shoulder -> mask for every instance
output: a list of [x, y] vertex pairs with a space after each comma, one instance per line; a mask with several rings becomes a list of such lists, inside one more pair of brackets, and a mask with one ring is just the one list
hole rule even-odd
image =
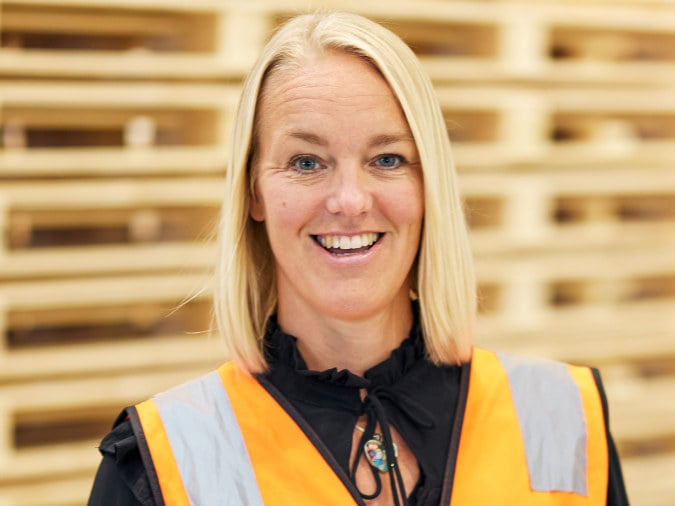
[[111, 506], [134, 505], [151, 506], [155, 505], [152, 495], [147, 474], [142, 461], [138, 441], [129, 418], [128, 409], [123, 411], [116, 420], [113, 428], [101, 441], [99, 449], [102, 456], [102, 460], [96, 475], [88, 504], [92, 506]]

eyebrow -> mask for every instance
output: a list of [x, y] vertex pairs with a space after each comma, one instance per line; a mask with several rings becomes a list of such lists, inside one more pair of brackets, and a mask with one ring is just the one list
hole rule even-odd
[[325, 146], [328, 144], [326, 140], [319, 136], [308, 132], [300, 131], [291, 131], [287, 133], [290, 137], [299, 139], [309, 143], [321, 146]]
[[412, 135], [408, 133], [402, 133], [400, 134], [385, 134], [376, 136], [371, 139], [370, 144], [373, 147], [379, 147], [388, 145], [393, 144], [399, 142], [413, 142], [414, 144], [414, 139]]
[[[383, 134], [375, 136], [371, 139], [369, 145], [373, 147], [379, 147], [401, 142], [415, 142], [413, 136], [408, 133], [402, 133], [400, 134]], [[298, 130], [287, 132], [290, 137], [299, 139], [314, 145], [325, 146], [329, 143], [324, 138], [312, 133]]]

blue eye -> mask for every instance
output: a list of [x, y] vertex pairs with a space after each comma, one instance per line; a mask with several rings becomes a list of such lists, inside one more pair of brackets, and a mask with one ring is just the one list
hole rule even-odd
[[312, 171], [320, 168], [320, 164], [317, 160], [312, 157], [308, 156], [298, 156], [292, 160], [292, 166], [300, 171]]
[[401, 156], [392, 154], [386, 154], [380, 156], [376, 158], [375, 162], [374, 162], [377, 166], [385, 168], [395, 168], [402, 164], [404, 160]]

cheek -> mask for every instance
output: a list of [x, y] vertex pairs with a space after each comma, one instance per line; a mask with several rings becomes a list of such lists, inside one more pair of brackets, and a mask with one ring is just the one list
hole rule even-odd
[[405, 223], [411, 225], [421, 225], [424, 215], [424, 201], [423, 190], [421, 186], [416, 184], [402, 189], [397, 193], [392, 192], [389, 199], [390, 203], [390, 209], [392, 209], [392, 216], [394, 220], [400, 223]]
[[279, 186], [265, 196], [266, 221], [268, 230], [268, 235], [277, 235], [283, 230], [285, 234], [297, 232], [313, 217], [313, 206], [312, 201], [305, 196], [282, 186]]

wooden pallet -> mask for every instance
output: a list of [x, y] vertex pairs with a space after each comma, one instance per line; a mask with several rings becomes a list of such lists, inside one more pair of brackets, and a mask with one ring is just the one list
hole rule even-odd
[[581, 166], [626, 166], [630, 165], [671, 166], [675, 144], [675, 96], [669, 86], [657, 89], [573, 88], [536, 90], [510, 87], [476, 86], [437, 86], [437, 92], [448, 126], [450, 138], [454, 140], [458, 168], [463, 171], [478, 168], [489, 170], [512, 167]]
[[212, 242], [222, 197], [222, 178], [145, 179], [31, 183], [5, 183], [0, 190], [0, 227], [4, 241], [0, 242], [0, 278], [9, 279], [122, 272], [148, 272], [167, 269], [190, 270], [211, 268], [214, 261], [214, 247]]
[[[233, 2], [200, 1], [187, 4], [175, 2], [108, 0], [85, 2], [77, 0], [5, 0], [3, 11], [6, 42], [0, 57], [0, 74], [139, 78], [143, 77], [193, 79], [240, 78], [248, 68], [275, 26], [291, 15], [315, 8], [352, 10], [384, 22], [404, 38], [417, 50], [433, 77], [438, 81], [477, 80], [529, 80], [540, 82], [628, 83], [633, 84], [675, 82], [673, 42], [675, 38], [675, 8], [662, 4], [657, 9], [633, 5], [608, 7], [576, 3], [532, 4], [491, 3], [489, 9], [476, 2], [400, 1], [383, 4], [374, 0], [356, 1], [319, 0], [307, 2], [298, 0]], [[79, 43], [84, 36], [91, 44], [87, 50]], [[52, 22], [44, 23], [44, 11], [49, 12]]]
[[[207, 273], [138, 275], [45, 281], [26, 281], [0, 284], [0, 297], [2, 341], [0, 360], [7, 361], [13, 351], [19, 351], [18, 360], [32, 350], [39, 354], [41, 347], [65, 351], [68, 344], [120, 342], [122, 347], [131, 344], [130, 340], [175, 335], [183, 332], [208, 330], [210, 310], [200, 302], [209, 294], [211, 280]], [[31, 373], [50, 376], [52, 369], [64, 371], [58, 364], [46, 363]], [[8, 370], [20, 372], [20, 368], [8, 365]], [[77, 369], [89, 365], [71, 363]]]
[[238, 94], [234, 86], [127, 83], [129, 84], [32, 81], [7, 81], [0, 84], [0, 111], [3, 123], [3, 148], [0, 152], [0, 177], [110, 175], [129, 174], [223, 172], [226, 152], [223, 148]]
[[[675, 248], [666, 249], [607, 252], [553, 254], [514, 258], [498, 258], [478, 260], [477, 270], [480, 283], [490, 288], [482, 301], [491, 314], [499, 314], [501, 323], [515, 330], [525, 331], [532, 327], [537, 328], [550, 312], [565, 308], [597, 304], [615, 304], [618, 309], [627, 303], [655, 300], [675, 300]], [[667, 314], [662, 317], [667, 321]]]
[[[133, 3], [124, 1], [94, 2], [38, 2], [9, 0], [3, 4], [3, 25], [5, 45], [0, 54], [0, 73], [27, 76], [121, 77], [125, 78], [186, 79], [240, 78], [249, 67], [274, 25], [269, 24], [269, 17], [229, 3], [204, 1], [186, 3], [170, 2], [165, 3], [142, 1]], [[45, 10], [49, 15], [50, 23], [45, 22]]]
[[[3, 337], [0, 359], [0, 506], [73, 506], [85, 502], [99, 457], [94, 447], [119, 408], [211, 368], [219, 361], [218, 342], [209, 336], [207, 274], [215, 248], [192, 243], [195, 234], [183, 228], [182, 217], [205, 228], [219, 205], [227, 151], [224, 147], [240, 80], [275, 26], [292, 15], [313, 7], [349, 9], [384, 22], [412, 45], [437, 84], [466, 195], [482, 295], [478, 342], [486, 347], [600, 366], [609, 396], [613, 430], [622, 453], [632, 504], [670, 505], [675, 458], [672, 406], [665, 405], [675, 384], [675, 183], [673, 172], [675, 137], [675, 7], [664, 2], [620, 1], [517, 3], [508, 1], [250, 0], [3, 0], [0, 9], [0, 116], [2, 123], [0, 165], [0, 327]], [[95, 241], [96, 232], [122, 230], [115, 240]], [[171, 310], [190, 294], [196, 297], [177, 313]], [[161, 233], [166, 228], [181, 229], [178, 237]]]
[[83, 502], [99, 459], [94, 447], [121, 408], [213, 368], [223, 360], [217, 341], [208, 330], [210, 279], [202, 273], [189, 275], [137, 275], [125, 277], [7, 282], [0, 284], [0, 301], [3, 342], [0, 348], [0, 428], [0, 498], [9, 500], [11, 504], [42, 504], [45, 491], [78, 485], [58, 500]]
[[665, 248], [675, 246], [675, 172], [670, 168], [637, 168], [524, 171], [507, 173], [465, 173], [460, 176], [460, 188], [465, 200], [475, 251], [478, 256], [494, 255], [499, 253], [547, 250], [568, 251], [576, 249], [632, 249], [647, 245]]
[[181, 2], [126, 1], [88, 2], [69, 1], [65, 2], [10, 0], [3, 5], [3, 16], [5, 47], [0, 54], [0, 74], [31, 76], [120, 77], [126, 78], [187, 79], [240, 78], [247, 70], [274, 26], [274, 16], [261, 15], [248, 5], [200, 0], [188, 4]]
[[[204, 373], [211, 368], [203, 363], [199, 366], [177, 367], [163, 371], [148, 371], [118, 376], [100, 376], [96, 379], [86, 378], [82, 379], [54, 380], [48, 383], [31, 383], [17, 384], [4, 388], [0, 410], [3, 430], [0, 452], [0, 499], [13, 504], [60, 504], [83, 503], [91, 486], [94, 473], [100, 459], [95, 447], [102, 436], [108, 430], [113, 419], [123, 406], [140, 401], [155, 393]], [[43, 503], [46, 491], [53, 491], [60, 488], [68, 490], [64, 497]]]
[[[172, 172], [223, 171], [226, 149], [221, 147], [227, 138], [237, 93], [237, 87], [126, 84], [122, 86], [107, 84], [13, 82], [0, 85], [0, 101], [3, 111], [5, 149], [0, 152], [0, 176], [63, 176]], [[458, 87], [440, 86], [437, 92], [445, 114], [460, 170], [544, 166], [633, 166], [637, 165], [670, 166], [675, 145], [675, 100], [670, 89], [631, 90], [593, 89], [525, 90], [512, 87]]]

